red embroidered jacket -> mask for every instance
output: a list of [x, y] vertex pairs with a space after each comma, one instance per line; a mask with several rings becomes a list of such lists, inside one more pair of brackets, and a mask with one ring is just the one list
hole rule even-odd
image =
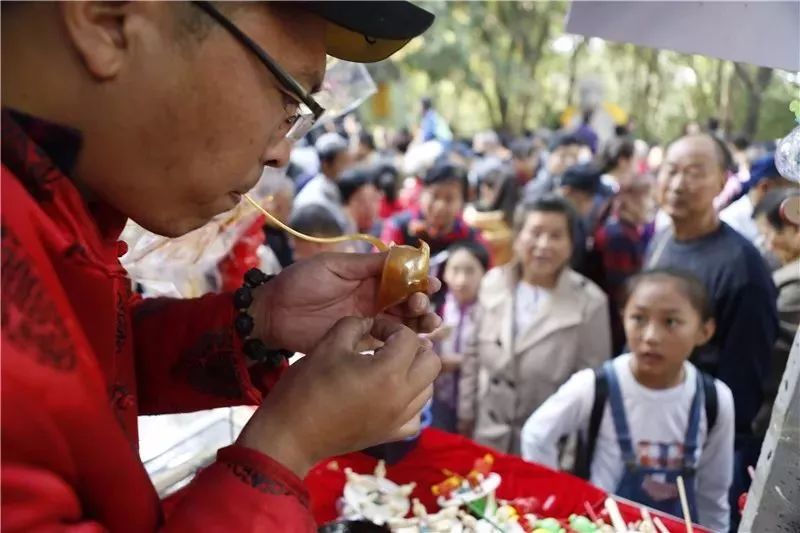
[[256, 366], [248, 369], [232, 324], [234, 316], [230, 295], [211, 295], [195, 300], [139, 300], [131, 294], [129, 281], [117, 258], [127, 249], [118, 239], [125, 218], [102, 205], [87, 205], [67, 176], [81, 146], [78, 133], [4, 108], [2, 116], [2, 458], [1, 486], [3, 530], [13, 531], [312, 531], [316, 528], [307, 506], [308, 495], [298, 477], [265, 455], [235, 445], [219, 450], [216, 462], [200, 473], [165, 520], [158, 497], [137, 454], [137, 415], [182, 412], [247, 403], [256, 405], [281, 373]]

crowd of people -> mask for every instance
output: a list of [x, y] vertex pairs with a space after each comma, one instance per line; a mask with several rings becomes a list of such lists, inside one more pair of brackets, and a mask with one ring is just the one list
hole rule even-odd
[[[756, 463], [772, 405], [800, 319], [800, 228], [780, 215], [783, 200], [800, 193], [796, 184], [780, 176], [775, 166], [773, 144], [722, 138], [716, 130], [693, 127], [673, 141], [651, 146], [621, 125], [612, 138], [600, 139], [587, 127], [554, 131], [544, 129], [514, 137], [487, 130], [465, 140], [454, 133], [429, 99], [424, 99], [416, 126], [374, 136], [353, 114], [315, 130], [294, 148], [286, 177], [273, 183], [266, 207], [298, 231], [321, 238], [365, 232], [390, 243], [416, 245], [423, 239], [431, 247], [431, 268], [444, 287], [430, 302], [444, 322], [430, 336], [443, 363], [428, 413], [435, 427], [465, 435], [498, 450], [583, 475], [604, 489], [679, 515], [676, 478], [685, 477], [694, 517], [715, 531], [727, 531], [737, 520], [736, 498], [748, 487], [747, 467]], [[370, 252], [368, 243], [320, 244], [303, 242], [264, 221], [261, 268], [270, 273], [325, 250]]]

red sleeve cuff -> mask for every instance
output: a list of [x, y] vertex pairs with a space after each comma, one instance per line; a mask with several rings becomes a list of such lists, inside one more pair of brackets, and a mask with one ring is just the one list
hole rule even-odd
[[[243, 350], [243, 341], [234, 328], [233, 333], [233, 347], [234, 357], [233, 364], [240, 383], [244, 399], [248, 404], [259, 405], [272, 387], [276, 384], [282, 374], [288, 367], [288, 361], [284, 359], [278, 367], [272, 367], [260, 363], [247, 367], [250, 363]], [[233, 325], [237, 313], [231, 303], [233, 298], [232, 293], [222, 294], [223, 306], [226, 310], [228, 322]]]
[[303, 506], [308, 507], [309, 503], [309, 495], [301, 479], [281, 464], [266, 455], [252, 449], [236, 445], [232, 445], [218, 450], [217, 460], [229, 469], [232, 474], [245, 484], [263, 493], [274, 495], [287, 495], [294, 496]]

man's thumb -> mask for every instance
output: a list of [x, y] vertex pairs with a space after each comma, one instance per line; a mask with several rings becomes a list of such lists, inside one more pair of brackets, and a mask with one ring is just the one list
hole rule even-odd
[[320, 345], [326, 345], [340, 347], [344, 348], [350, 351], [356, 351], [361, 340], [371, 331], [374, 319], [351, 316], [342, 318], [336, 322], [320, 341]]
[[334, 273], [339, 277], [348, 281], [360, 281], [372, 278], [380, 279], [387, 253], [382, 253], [357, 254], [353, 253], [329, 254], [326, 258], [326, 265], [330, 271]]

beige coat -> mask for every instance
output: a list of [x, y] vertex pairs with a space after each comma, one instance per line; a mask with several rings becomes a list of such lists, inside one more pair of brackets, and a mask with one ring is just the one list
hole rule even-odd
[[549, 299], [540, 306], [530, 326], [516, 334], [516, 340], [512, 342], [514, 297], [519, 268], [515, 262], [492, 270], [483, 279], [479, 296], [475, 335], [467, 344], [461, 369], [458, 414], [460, 420], [473, 420], [475, 424], [474, 440], [504, 452], [520, 453], [520, 431], [527, 418], [575, 372], [586, 367], [597, 367], [612, 354], [607, 297], [593, 282], [568, 268], [563, 271]]

